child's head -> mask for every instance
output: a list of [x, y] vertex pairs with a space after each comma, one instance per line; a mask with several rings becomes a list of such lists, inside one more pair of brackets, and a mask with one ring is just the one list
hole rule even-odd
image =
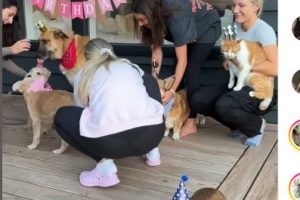
[[222, 192], [221, 193], [218, 189], [210, 188], [203, 188], [196, 191], [191, 198], [191, 200], [226, 200], [226, 199]]

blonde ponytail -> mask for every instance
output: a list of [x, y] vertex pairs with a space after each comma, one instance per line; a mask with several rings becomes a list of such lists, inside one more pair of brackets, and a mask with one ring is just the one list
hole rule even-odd
[[96, 72], [100, 67], [105, 67], [108, 71], [109, 69], [109, 65], [111, 61], [120, 61], [125, 62], [129, 64], [133, 64], [128, 60], [123, 58], [118, 58], [113, 51], [113, 47], [107, 42], [106, 41], [99, 38], [96, 38], [88, 42], [85, 52], [85, 56], [87, 60], [86, 64], [83, 68], [78, 86], [78, 92], [77, 90], [78, 99], [85, 108], [88, 104], [88, 99], [90, 87]]

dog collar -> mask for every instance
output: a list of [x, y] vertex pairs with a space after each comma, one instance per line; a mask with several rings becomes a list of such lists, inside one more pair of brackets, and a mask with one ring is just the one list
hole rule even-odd
[[52, 88], [48, 82], [47, 84], [47, 80], [43, 77], [39, 77], [41, 78], [38, 78], [32, 82], [30, 86], [30, 90], [33, 92], [44, 91], [52, 91]]
[[164, 115], [166, 118], [169, 112], [172, 108], [175, 100], [175, 95], [174, 98], [173, 96], [165, 106], [164, 104]]
[[65, 52], [63, 56], [60, 61], [60, 64], [65, 68], [69, 70], [73, 68], [76, 62], [77, 58], [76, 51], [75, 38], [73, 38], [71, 42]]

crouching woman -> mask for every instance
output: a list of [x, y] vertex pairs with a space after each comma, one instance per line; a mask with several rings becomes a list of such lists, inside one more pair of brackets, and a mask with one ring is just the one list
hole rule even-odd
[[163, 111], [160, 93], [157, 82], [150, 75], [146, 75], [138, 66], [125, 59], [116, 56], [111, 45], [102, 39], [97, 38], [90, 41], [87, 45], [85, 52], [85, 56], [87, 60], [86, 65], [76, 74], [74, 85], [74, 95], [77, 106], [62, 107], [55, 116], [55, 124], [57, 131], [63, 139], [75, 148], [96, 161], [97, 163], [96, 167], [90, 171], [85, 171], [80, 174], [80, 182], [83, 186], [92, 187], [96, 186], [103, 187], [107, 187], [115, 185], [119, 183], [119, 179], [117, 175], [117, 168], [112, 159], [119, 159], [131, 156], [137, 156], [146, 155], [146, 164], [153, 166], [160, 165], [160, 156], [158, 146], [164, 134]]

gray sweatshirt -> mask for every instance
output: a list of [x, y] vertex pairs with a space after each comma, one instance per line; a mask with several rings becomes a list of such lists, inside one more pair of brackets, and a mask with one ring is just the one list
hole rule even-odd
[[20, 77], [24, 77], [25, 76], [27, 72], [23, 69], [16, 65], [12, 60], [8, 59], [3, 59], [3, 57], [10, 55], [12, 55], [12, 52], [10, 47], [3, 47], [2, 50], [2, 57], [1, 61], [3, 69], [4, 69], [15, 75]]

